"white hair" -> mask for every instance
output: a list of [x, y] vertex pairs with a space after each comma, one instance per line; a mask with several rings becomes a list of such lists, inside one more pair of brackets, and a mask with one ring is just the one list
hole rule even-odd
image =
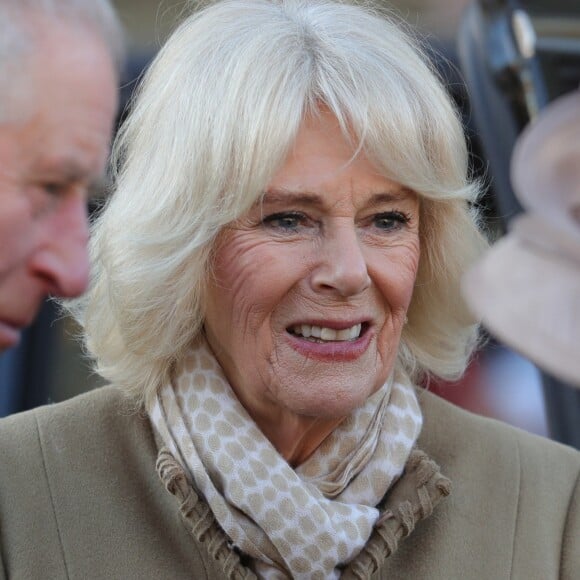
[[384, 175], [419, 193], [421, 201], [421, 256], [417, 281], [397, 361], [397, 370], [415, 381], [428, 374], [456, 379], [464, 370], [477, 338], [477, 329], [462, 302], [459, 289], [460, 277], [486, 245], [469, 207], [479, 194], [478, 184], [469, 180], [466, 144], [459, 117], [424, 53], [399, 21], [372, 8], [325, 0], [224, 0], [192, 14], [174, 32], [146, 74], [129, 117], [115, 144], [116, 190], [91, 230], [92, 279], [88, 295], [69, 306], [84, 328], [86, 345], [100, 375], [132, 392], [140, 399], [151, 397], [170, 376], [173, 365], [203, 328], [205, 283], [211, 274], [211, 255], [216, 236], [225, 225], [240, 217], [260, 196], [291, 148], [303, 119], [324, 105], [337, 117], [346, 138], [353, 138]]
[[50, 26], [51, 21], [75, 25], [81, 24], [89, 28], [101, 38], [110, 51], [112, 59], [116, 65], [118, 72], [121, 72], [125, 57], [124, 35], [121, 23], [109, 0], [0, 0], [0, 80], [0, 121], [5, 120], [8, 101], [15, 92], [18, 81], [25, 81], [26, 68], [22, 69], [21, 62], [24, 57], [35, 52], [38, 31], [32, 24], [32, 20], [42, 18], [42, 27]]

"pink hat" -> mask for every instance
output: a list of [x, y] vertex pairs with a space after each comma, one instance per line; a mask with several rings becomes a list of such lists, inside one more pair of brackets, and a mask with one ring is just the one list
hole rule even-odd
[[518, 140], [512, 158], [511, 173], [514, 190], [526, 212], [512, 221], [509, 234], [497, 242], [478, 264], [467, 274], [463, 282], [464, 299], [486, 327], [503, 342], [531, 359], [553, 375], [580, 388], [580, 91], [557, 100], [546, 109], [537, 120], [529, 125]]

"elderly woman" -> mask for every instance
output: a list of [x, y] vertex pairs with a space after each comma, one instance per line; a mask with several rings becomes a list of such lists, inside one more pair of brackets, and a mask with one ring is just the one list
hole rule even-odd
[[0, 572], [15, 578], [458, 578], [571, 578], [579, 571], [578, 453], [456, 409], [414, 386], [429, 376], [452, 378], [460, 376], [477, 341], [477, 330], [459, 298], [460, 278], [485, 245], [470, 208], [479, 188], [468, 180], [466, 147], [457, 113], [419, 48], [394, 21], [370, 9], [331, 2], [227, 0], [195, 13], [177, 29], [150, 69], [116, 145], [117, 189], [93, 228], [93, 278], [86, 300], [74, 307], [98, 370], [112, 385], [72, 401], [3, 421], [0, 430]]

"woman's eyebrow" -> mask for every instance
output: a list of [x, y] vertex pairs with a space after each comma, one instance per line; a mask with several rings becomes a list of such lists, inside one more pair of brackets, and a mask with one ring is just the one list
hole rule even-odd
[[[282, 204], [297, 204], [309, 206], [320, 207], [324, 206], [326, 201], [324, 196], [320, 194], [304, 191], [295, 191], [280, 189], [269, 189], [262, 197], [257, 200], [255, 206], [267, 204], [275, 205]], [[407, 188], [400, 188], [396, 190], [381, 192], [370, 194], [365, 204], [370, 207], [376, 206], [387, 203], [399, 202], [414, 198], [416, 194]]]
[[413, 191], [407, 188], [402, 187], [393, 191], [374, 194], [370, 196], [367, 205], [370, 207], [387, 203], [400, 202], [415, 199], [416, 195]]
[[257, 201], [255, 205], [260, 205], [269, 204], [273, 205], [286, 204], [297, 204], [309, 206], [320, 207], [324, 206], [324, 196], [318, 194], [305, 191], [294, 191], [283, 189], [268, 189]]

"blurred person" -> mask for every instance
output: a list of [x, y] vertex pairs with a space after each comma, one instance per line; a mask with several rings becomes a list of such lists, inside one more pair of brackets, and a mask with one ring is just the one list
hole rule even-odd
[[459, 378], [478, 342], [478, 328], [460, 297], [460, 279], [487, 246], [471, 204], [481, 190], [469, 177], [467, 148], [459, 116], [423, 51], [398, 21], [380, 9], [326, 0], [230, 0], [212, 4], [187, 18], [169, 39], [147, 73], [115, 147], [116, 189], [91, 231], [91, 288], [70, 306], [80, 322], [97, 371], [112, 384], [76, 399], [0, 420], [0, 569], [15, 577], [268, 579], [391, 578], [573, 578], [578, 569], [580, 453], [461, 410], [415, 386], [426, 377]]
[[515, 192], [526, 212], [513, 220], [509, 231], [466, 276], [464, 284], [464, 297], [488, 329], [504, 343], [526, 356], [550, 373], [573, 386], [580, 387], [580, 191], [580, 92], [576, 91], [554, 101], [524, 131], [516, 143], [511, 164], [512, 180]]
[[87, 238], [87, 195], [103, 176], [117, 105], [117, 90], [122, 52], [122, 38], [120, 24], [108, 0], [0, 0], [0, 351], [17, 345], [23, 328], [31, 324], [45, 296], [76, 297], [85, 290], [88, 278]]

